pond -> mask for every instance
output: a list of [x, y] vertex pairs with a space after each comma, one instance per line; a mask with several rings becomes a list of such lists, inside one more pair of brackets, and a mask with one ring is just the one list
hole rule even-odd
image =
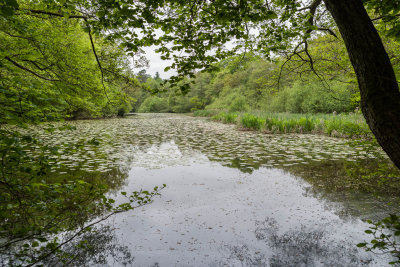
[[60, 166], [54, 171], [57, 175], [68, 177], [72, 173], [80, 171], [103, 173], [113, 189], [109, 194], [121, 203], [125, 200], [119, 192], [130, 192], [167, 184], [152, 204], [112, 217], [100, 226], [94, 236], [88, 237], [96, 249], [80, 255], [78, 265], [131, 266], [384, 266], [391, 260], [388, 256], [368, 253], [356, 247], [357, 243], [371, 239], [364, 231], [370, 226], [363, 219], [379, 219], [390, 213], [399, 213], [398, 205], [387, 205], [398, 200], [385, 192], [373, 193], [367, 191], [368, 185], [355, 190], [350, 177], [353, 168], [365, 168], [382, 151], [352, 143], [348, 140], [317, 135], [285, 134], [272, 135], [239, 130], [232, 126], [182, 115], [164, 114], [139, 114], [128, 118], [71, 122], [77, 129], [70, 132], [43, 133], [38, 127], [37, 134], [50, 144], [77, 142], [82, 139], [98, 139], [101, 145], [85, 148], [81, 151], [63, 151], [62, 158], [53, 160]]

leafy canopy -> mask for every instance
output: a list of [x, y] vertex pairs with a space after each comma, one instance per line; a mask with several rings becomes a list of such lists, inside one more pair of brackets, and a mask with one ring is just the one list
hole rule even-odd
[[[108, 0], [87, 1], [83, 0], [64, 0], [60, 1], [48, 0], [31, 0], [22, 2], [18, 5], [14, 0], [3, 0], [2, 10], [5, 15], [24, 13], [37, 16], [61, 16], [83, 20], [92, 27], [94, 33], [105, 34], [107, 39], [115, 41], [132, 56], [139, 51], [141, 47], [156, 45], [162, 59], [173, 59], [174, 63], [169, 67], [177, 69], [178, 75], [171, 78], [171, 82], [176, 83], [184, 76], [192, 76], [195, 70], [213, 69], [213, 63], [240, 51], [254, 50], [265, 57], [269, 57], [282, 53], [290, 53], [294, 55], [308, 50], [308, 40], [317, 34], [322, 32], [334, 35], [334, 23], [326, 9], [322, 0], [305, 1], [295, 0], [239, 0], [231, 1], [215, 0], [211, 1], [153, 0], [141, 0], [137, 1], [123, 0], [118, 1]], [[397, 19], [400, 11], [400, 4], [396, 1], [365, 0], [364, 3], [377, 23], [385, 26], [385, 33], [396, 37], [400, 37], [400, 25]], [[304, 59], [313, 69], [313, 61], [309, 54]], [[187, 90], [188, 86], [183, 85], [182, 89]], [[226, 48], [223, 44], [229, 44], [230, 48]]]

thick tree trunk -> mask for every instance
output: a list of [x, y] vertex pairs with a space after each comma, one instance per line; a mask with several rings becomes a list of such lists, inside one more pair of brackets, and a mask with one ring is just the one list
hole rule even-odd
[[400, 95], [399, 88], [392, 65], [382, 43], [382, 41], [370, 19], [361, 1], [362, 0], [324, 0], [326, 6], [333, 17], [343, 38], [352, 64], [355, 70], [357, 76], [361, 97], [361, 109], [372, 132], [383, 149], [398, 168], [400, 168]]

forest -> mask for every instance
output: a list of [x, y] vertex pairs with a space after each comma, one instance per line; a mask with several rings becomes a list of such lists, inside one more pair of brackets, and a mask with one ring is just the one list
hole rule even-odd
[[[395, 1], [365, 0], [346, 1], [320, 0], [170, 1], [0, 0], [0, 266], [201, 266], [314, 266], [318, 261], [325, 266], [373, 266], [400, 264], [400, 169], [400, 4]], [[172, 62], [162, 73], [148, 73], [148, 67], [154, 63], [147, 59], [144, 49], [151, 47], [163, 59]]]

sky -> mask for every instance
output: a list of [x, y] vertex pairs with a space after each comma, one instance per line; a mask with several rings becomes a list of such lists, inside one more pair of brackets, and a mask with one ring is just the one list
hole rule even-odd
[[[170, 69], [168, 72], [164, 72], [164, 68], [171, 65], [173, 61], [169, 60], [163, 60], [160, 58], [160, 54], [155, 53], [154, 50], [157, 48], [154, 46], [150, 46], [152, 47], [147, 47], [143, 48], [146, 57], [149, 61], [149, 67], [145, 68], [147, 73], [153, 77], [155, 76], [156, 72], [159, 72], [159, 74], [162, 79], [166, 79], [175, 74], [176, 74], [176, 70]], [[136, 72], [140, 71], [140, 69], [139, 68]]]
[[[172, 69], [171, 68], [168, 72], [164, 72], [164, 69], [172, 64], [173, 60], [163, 60], [160, 58], [160, 54], [153, 52], [159, 47], [155, 46], [148, 47], [142, 47], [141, 49], [145, 52], [145, 56], [149, 62], [149, 67], [145, 68], [147, 73], [153, 77], [155, 76], [156, 72], [159, 72], [160, 77], [163, 79], [167, 79], [172, 76], [177, 74], [176, 70]], [[224, 45], [224, 48], [229, 50], [235, 46], [236, 40], [232, 40]], [[259, 33], [258, 30], [251, 29], [251, 34], [256, 35]], [[156, 33], [157, 36], [162, 35], [161, 30], [157, 30]], [[144, 68], [139, 68], [134, 71], [137, 73]], [[215, 53], [212, 51], [207, 52], [211, 55]], [[184, 54], [183, 52], [179, 54]]]

